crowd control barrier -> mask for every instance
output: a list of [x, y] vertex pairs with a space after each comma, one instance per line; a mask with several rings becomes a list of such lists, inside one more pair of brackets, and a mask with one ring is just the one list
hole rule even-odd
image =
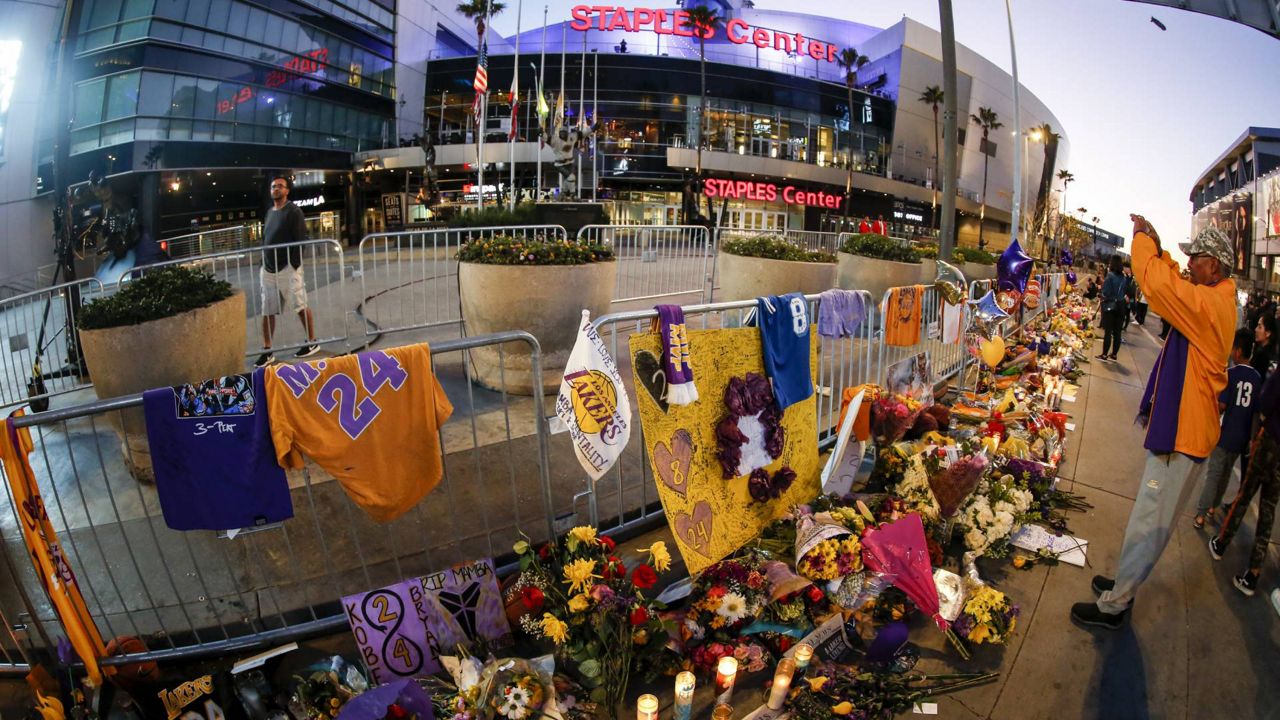
[[617, 281], [614, 303], [630, 301], [685, 296], [691, 301], [705, 301], [708, 297], [708, 290], [715, 250], [707, 227], [680, 225], [636, 226], [631, 225], [587, 225], [579, 230], [577, 237], [580, 242], [602, 243], [613, 247], [617, 265]]
[[79, 311], [83, 301], [101, 295], [104, 289], [98, 280], [89, 278], [21, 294], [0, 301], [0, 340], [4, 350], [0, 354], [0, 408], [32, 400], [42, 400], [88, 386], [79, 355], [77, 333]]

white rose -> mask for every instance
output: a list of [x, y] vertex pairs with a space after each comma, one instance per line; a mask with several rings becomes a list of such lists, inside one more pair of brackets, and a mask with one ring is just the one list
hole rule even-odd
[[972, 550], [979, 550], [984, 549], [987, 543], [986, 537], [978, 528], [972, 528], [964, 536], [966, 547]]

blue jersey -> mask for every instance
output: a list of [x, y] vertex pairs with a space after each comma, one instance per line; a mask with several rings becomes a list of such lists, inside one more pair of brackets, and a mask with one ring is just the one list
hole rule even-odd
[[1218, 446], [1229, 452], [1238, 453], [1244, 452], [1249, 442], [1254, 418], [1260, 406], [1262, 380], [1257, 370], [1245, 364], [1236, 364], [1229, 369], [1227, 385], [1219, 396], [1219, 401], [1226, 406], [1222, 417], [1220, 438]]
[[757, 298], [756, 323], [760, 331], [765, 369], [772, 382], [774, 394], [779, 409], [784, 409], [813, 395], [810, 364], [810, 332], [807, 302], [801, 292], [784, 295]]

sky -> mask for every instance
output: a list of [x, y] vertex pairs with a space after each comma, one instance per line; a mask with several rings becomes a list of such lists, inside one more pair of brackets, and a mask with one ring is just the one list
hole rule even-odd
[[[1072, 145], [1068, 169], [1076, 178], [1066, 191], [1068, 208], [1088, 208], [1088, 217], [1099, 216], [1101, 227], [1127, 237], [1131, 230], [1130, 213], [1142, 214], [1151, 221], [1167, 245], [1186, 241], [1191, 225], [1190, 190], [1202, 172], [1250, 126], [1280, 126], [1280, 86], [1275, 73], [1280, 66], [1280, 41], [1249, 27], [1205, 15], [1123, 0], [1015, 0], [1013, 9], [1020, 83], [1040, 98], [1061, 121]], [[937, 0], [815, 2], [811, 0], [756, 0], [756, 8], [827, 15], [887, 28], [905, 15], [936, 30], [939, 26]], [[1003, 0], [954, 0], [956, 39], [1008, 71], [1011, 55]], [[523, 28], [539, 26], [544, 3], [552, 22], [567, 19], [574, 0], [523, 1]], [[515, 32], [517, 0], [508, 0], [508, 9], [492, 23], [505, 36]], [[675, 5], [669, 2], [634, 2], [627, 7]], [[1149, 20], [1154, 16], [1168, 28], [1163, 32]]]

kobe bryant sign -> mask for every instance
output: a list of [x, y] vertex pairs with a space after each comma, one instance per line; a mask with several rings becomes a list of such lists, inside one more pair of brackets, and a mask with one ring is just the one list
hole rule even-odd
[[578, 460], [594, 481], [603, 476], [619, 457], [629, 441], [631, 417], [630, 403], [615, 363], [608, 353], [602, 340], [591, 323], [588, 311], [584, 311], [575, 344], [567, 362], [556, 405], [556, 414], [568, 428]]

